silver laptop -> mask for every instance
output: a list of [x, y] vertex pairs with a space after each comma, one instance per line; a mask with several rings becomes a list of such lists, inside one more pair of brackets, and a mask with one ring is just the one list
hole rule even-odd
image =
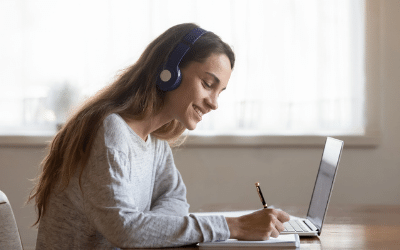
[[302, 218], [292, 219], [288, 222], [284, 223], [286, 229], [280, 233], [283, 234], [297, 234], [300, 236], [316, 236], [321, 234], [322, 228], [332, 191], [334, 182], [343, 147], [343, 141], [328, 137], [327, 137], [320, 164], [315, 184], [306, 218]]

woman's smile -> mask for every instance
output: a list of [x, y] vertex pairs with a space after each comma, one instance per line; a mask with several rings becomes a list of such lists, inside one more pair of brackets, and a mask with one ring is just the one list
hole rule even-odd
[[193, 105], [194, 110], [195, 110], [198, 115], [200, 119], [201, 122], [203, 114], [201, 111], [197, 106]]

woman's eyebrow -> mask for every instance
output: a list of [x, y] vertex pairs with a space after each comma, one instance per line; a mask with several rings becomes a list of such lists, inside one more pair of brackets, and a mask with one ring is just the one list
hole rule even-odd
[[208, 72], [205, 73], [210, 75], [215, 79], [213, 80], [217, 83], [221, 83], [220, 82], [219, 78], [212, 73]]

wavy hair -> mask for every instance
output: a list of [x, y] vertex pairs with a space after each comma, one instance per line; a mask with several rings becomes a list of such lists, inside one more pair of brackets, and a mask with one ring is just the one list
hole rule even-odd
[[[80, 171], [79, 184], [81, 179], [82, 172], [88, 161], [91, 148], [97, 132], [105, 118], [112, 113], [116, 113], [127, 120], [140, 120], [158, 113], [162, 109], [166, 94], [155, 85], [160, 66], [167, 61], [168, 56], [185, 35], [198, 26], [192, 23], [187, 23], [173, 26], [150, 43], [136, 62], [121, 72], [114, 82], [97, 93], [76, 110], [66, 123], [55, 136], [49, 146], [49, 152], [42, 162], [40, 175], [35, 179], [36, 183], [28, 198], [27, 203], [34, 200], [37, 214], [37, 220], [33, 225], [37, 225], [46, 211], [46, 207], [51, 193], [64, 190], [68, 185], [71, 178], [76, 172]], [[202, 62], [213, 53], [227, 55], [231, 63], [231, 69], [234, 67], [235, 57], [231, 48], [212, 32], [208, 32], [198, 39], [180, 63], [180, 68], [185, 68], [191, 61]], [[150, 134], [157, 138], [166, 140], [173, 145], [186, 129], [178, 120], [172, 120]]]

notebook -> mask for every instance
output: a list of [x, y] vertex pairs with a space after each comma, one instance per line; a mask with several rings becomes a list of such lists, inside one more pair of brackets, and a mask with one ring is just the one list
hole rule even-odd
[[238, 248], [251, 247], [261, 247], [266, 248], [271, 247], [275, 248], [276, 247], [291, 247], [295, 248], [300, 247], [300, 242], [298, 234], [287, 234], [285, 235], [280, 235], [276, 238], [270, 237], [270, 240], [260, 241], [242, 241], [233, 239], [229, 239], [225, 241], [213, 242], [198, 243], [199, 247], [202, 248], [212, 247], [215, 248], [222, 247], [227, 248], [225, 247], [233, 248], [240, 247]]
[[328, 137], [327, 137], [315, 183], [306, 218], [296, 218], [292, 219], [288, 222], [284, 223], [285, 227], [285, 231], [281, 232], [281, 234], [291, 234], [295, 233], [301, 236], [316, 236], [321, 234], [323, 225], [331, 195], [343, 147], [343, 141]]

